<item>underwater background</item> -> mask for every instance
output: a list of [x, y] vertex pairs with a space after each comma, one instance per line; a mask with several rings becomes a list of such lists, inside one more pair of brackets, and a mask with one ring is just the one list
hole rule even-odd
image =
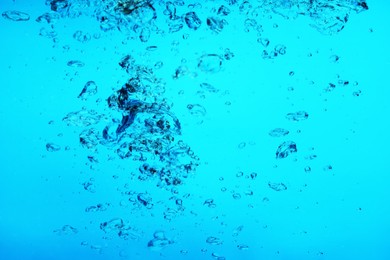
[[206, 1], [160, 0], [0, 0], [0, 214], [0, 259], [254, 259], [390, 259], [390, 192], [389, 141], [390, 87], [387, 78], [390, 72], [389, 2], [384, 0], [212, 0]]

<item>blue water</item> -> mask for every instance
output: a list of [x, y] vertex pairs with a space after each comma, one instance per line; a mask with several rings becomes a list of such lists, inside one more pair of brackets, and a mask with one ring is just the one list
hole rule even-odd
[[173, 1], [119, 0], [1, 0], [0, 5], [0, 201], [0, 259], [249, 259], [390, 259], [389, 118], [390, 113], [388, 76], [390, 67], [388, 1], [339, 0], [327, 1], [292, 0], [288, 1], [254, 0]]

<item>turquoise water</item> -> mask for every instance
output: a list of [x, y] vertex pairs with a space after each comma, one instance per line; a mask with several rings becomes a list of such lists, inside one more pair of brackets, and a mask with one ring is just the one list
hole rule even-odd
[[387, 78], [390, 67], [388, 2], [355, 0], [277, 0], [152, 1], [142, 0], [0, 0], [0, 40], [0, 259], [356, 259], [390, 259], [390, 242], [389, 137], [390, 90]]

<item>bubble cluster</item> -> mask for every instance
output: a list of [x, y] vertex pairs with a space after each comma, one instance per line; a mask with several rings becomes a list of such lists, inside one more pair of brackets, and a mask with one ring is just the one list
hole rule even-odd
[[[314, 80], [310, 81], [296, 68], [287, 68], [276, 77], [286, 75], [289, 85], [280, 88], [288, 91], [290, 106], [275, 112], [274, 122], [263, 122], [260, 117], [245, 109], [246, 104], [251, 111], [253, 105], [250, 100], [240, 101], [242, 89], [258, 83], [245, 78], [254, 71], [266, 78], [271, 76], [267, 74], [277, 62], [284, 62], [298, 48], [269, 32], [282, 27], [278, 20], [291, 21], [304, 17], [317, 34], [331, 36], [342, 31], [353, 14], [369, 10], [365, 0], [338, 0], [334, 1], [284, 0], [243, 1], [235, 0], [201, 2], [134, 0], [46, 0], [47, 10], [34, 20], [41, 26], [38, 34], [51, 40], [54, 48], [59, 48], [63, 40], [59, 23], [65, 19], [88, 18], [95, 22], [96, 28], [80, 26], [69, 31], [69, 41], [60, 48], [66, 55], [76, 51], [74, 45], [84, 50], [91, 45], [103, 50], [113, 47], [115, 55], [109, 58], [119, 76], [109, 83], [110, 74], [98, 68], [98, 75], [90, 74], [81, 81], [73, 80], [93, 66], [86, 56], [70, 56], [62, 61], [67, 73], [65, 78], [78, 84], [72, 95], [79, 106], [62, 114], [62, 123], [74, 132], [77, 145], [72, 150], [83, 155], [89, 172], [81, 175], [78, 188], [88, 196], [95, 198], [103, 192], [101, 175], [111, 179], [116, 192], [120, 194], [120, 202], [107, 199], [92, 201], [82, 207], [83, 213], [89, 217], [99, 216], [99, 221], [90, 221], [91, 225], [98, 229], [104, 240], [141, 240], [144, 247], [153, 251], [182, 246], [176, 240], [176, 220], [181, 221], [181, 217], [188, 218], [202, 236], [200, 252], [214, 259], [230, 259], [223, 251], [226, 245], [234, 245], [233, 249], [240, 253], [257, 249], [255, 243], [245, 239], [250, 225], [245, 222], [233, 224], [224, 210], [231, 207], [239, 216], [244, 205], [246, 218], [260, 222], [252, 211], [273, 204], [278, 195], [284, 196], [299, 186], [289, 182], [286, 172], [287, 164], [295, 174], [295, 167], [305, 176], [312, 176], [316, 171], [317, 154], [303, 141], [306, 137], [299, 127], [309, 124], [318, 116], [318, 110], [307, 105], [295, 106], [296, 93], [307, 85], [316, 84]], [[355, 99], [363, 94], [355, 81], [339, 76], [320, 85], [320, 95], [331, 95], [339, 89], [348, 89]], [[225, 158], [245, 158], [245, 163], [236, 167], [215, 167], [215, 172], [209, 174], [206, 167], [214, 162], [203, 161], [198, 154], [206, 154], [203, 150], [219, 142], [223, 149], [209, 152], [226, 165], [234, 164]], [[206, 129], [216, 127], [221, 134], [209, 143], [193, 140], [186, 134]], [[251, 52], [251, 58], [263, 66], [242, 72], [234, 67], [245, 51]], [[8, 22], [34, 22], [27, 13], [14, 10], [2, 12], [2, 17]], [[60, 142], [46, 140], [42, 147], [51, 157], [71, 149]], [[207, 176], [205, 185], [189, 191], [188, 184], [198, 171]], [[65, 225], [53, 232], [60, 235], [75, 235], [83, 229]], [[242, 96], [252, 96], [272, 83], [262, 81]], [[342, 62], [342, 55], [333, 53], [327, 56], [327, 60], [333, 67]], [[246, 129], [235, 139], [225, 134], [226, 130], [238, 131], [241, 119]], [[210, 218], [218, 228], [218, 233], [201, 227]], [[102, 253], [104, 246], [83, 241], [82, 244]], [[96, 172], [92, 170], [112, 161], [115, 167]], [[158, 217], [172, 229], [161, 231], [157, 224]], [[144, 218], [147, 223], [142, 229], [131, 221]], [[333, 168], [327, 161], [322, 168], [322, 172], [333, 173]], [[180, 255], [193, 255], [188, 248], [177, 248]], [[238, 50], [235, 41], [241, 40], [248, 50]], [[240, 73], [244, 76], [233, 82], [225, 78]], [[101, 39], [109, 41], [113, 46], [98, 46]], [[121, 35], [121, 43], [110, 40], [113, 35]], [[234, 34], [247, 35], [246, 39], [236, 39]], [[229, 116], [239, 114], [239, 120], [235, 121]], [[259, 121], [259, 127], [252, 127], [253, 121]], [[121, 251], [120, 256], [127, 256], [126, 251]], [[215, 116], [217, 111], [223, 111], [221, 115]], [[208, 135], [202, 131], [201, 139]], [[173, 239], [167, 237], [173, 231]], [[227, 121], [218, 121], [219, 116]], [[218, 182], [213, 183], [216, 174]], [[262, 223], [265, 230], [268, 223]]]

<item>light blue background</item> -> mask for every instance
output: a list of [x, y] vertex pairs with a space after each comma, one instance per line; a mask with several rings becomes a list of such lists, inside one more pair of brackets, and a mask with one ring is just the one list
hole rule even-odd
[[[385, 1], [368, 1], [369, 10], [358, 14], [352, 13], [344, 30], [332, 36], [323, 35], [310, 26], [310, 19], [304, 16], [289, 21], [273, 13], [271, 19], [259, 20], [271, 45], [285, 44], [287, 54], [268, 61], [261, 58], [262, 47], [257, 41], [256, 32], [244, 32], [242, 17], [232, 11], [228, 25], [217, 35], [207, 29], [205, 20], [212, 6], [218, 6], [225, 1], [207, 1], [199, 11], [203, 23], [199, 31], [193, 32], [186, 28], [174, 34], [152, 35], [148, 43], [129, 38], [126, 32], [112, 31], [105, 33], [99, 30], [99, 24], [92, 17], [62, 18], [54, 25], [59, 38], [57, 43], [38, 34], [43, 24], [35, 22], [36, 17], [50, 10], [42, 1], [20, 1], [0, 0], [0, 11], [17, 10], [30, 13], [30, 21], [19, 23], [0, 18], [0, 259], [212, 259], [212, 252], [230, 259], [390, 259], [390, 244], [389, 133], [390, 93], [388, 79], [390, 65], [388, 16], [389, 4]], [[67, 114], [85, 107], [105, 112], [105, 99], [124, 84], [128, 77], [117, 64], [126, 53], [136, 57], [137, 62], [151, 65], [161, 60], [165, 65], [155, 74], [166, 82], [166, 97], [173, 105], [172, 110], [181, 121], [184, 139], [202, 160], [197, 172], [180, 185], [178, 197], [190, 196], [183, 199], [184, 210], [170, 221], [164, 220], [163, 213], [173, 203], [170, 192], [157, 188], [154, 180], [143, 182], [130, 178], [130, 172], [137, 172], [137, 164], [131, 160], [107, 160], [108, 155], [117, 156], [103, 147], [97, 156], [100, 162], [91, 166], [86, 157], [91, 153], [78, 144], [78, 136], [83, 128], [66, 126], [61, 120]], [[196, 68], [199, 56], [208, 53], [221, 53], [228, 47], [236, 56], [229, 61], [224, 61], [221, 71], [214, 74], [203, 73]], [[138, 239], [123, 240], [114, 234], [106, 234], [98, 228], [102, 223], [119, 216], [137, 230]], [[152, 210], [131, 207], [122, 192], [127, 190], [150, 193], [156, 206]], [[147, 245], [156, 230], [163, 230], [174, 243], [160, 250], [150, 250]], [[280, 160], [275, 159], [275, 150], [285, 139], [297, 142], [298, 152]], [[84, 84], [93, 79], [99, 87], [98, 95], [85, 102], [77, 98]], [[82, 44], [71, 38], [76, 30], [101, 34], [101, 38]], [[185, 106], [198, 103], [207, 108], [205, 117], [192, 117]], [[285, 114], [301, 110], [308, 111], [309, 119], [298, 122], [287, 121]], [[183, 58], [191, 73], [175, 80], [171, 77]], [[218, 93], [204, 93], [204, 100], [197, 93], [201, 82], [207, 82], [219, 89]], [[328, 93], [323, 90], [330, 82], [337, 83], [338, 77], [351, 83]], [[84, 208], [99, 203], [111, 203], [107, 211], [87, 213]], [[291, 134], [279, 138], [269, 137], [268, 132], [277, 127], [287, 128]], [[78, 234], [59, 235], [52, 231], [70, 225], [78, 229]], [[268, 182], [282, 182], [289, 188], [285, 191], [276, 192], [268, 187]], [[81, 184], [91, 178], [95, 179], [95, 193], [86, 192]], [[70, 68], [65, 63], [77, 58], [87, 64], [82, 68]], [[59, 152], [50, 153], [44, 147], [50, 141], [63, 147]], [[210, 235], [224, 240], [222, 245], [208, 245], [206, 240]], [[209, 198], [215, 199], [216, 208], [209, 208], [202, 204]], [[330, 62], [331, 55], [340, 55], [339, 63]], [[149, 45], [159, 46], [156, 52], [145, 51]], [[244, 177], [252, 172], [258, 173], [256, 180]], [[233, 236], [234, 230], [242, 225], [243, 229], [238, 236]], [[305, 159], [310, 153], [318, 156], [313, 161]], [[244, 251], [236, 247], [243, 243], [250, 248]], [[234, 200], [233, 193], [241, 193], [241, 199]], [[235, 177], [239, 171], [245, 172], [242, 178]], [[307, 165], [313, 170], [309, 173], [303, 171]], [[244, 195], [247, 190], [254, 191], [252, 196]], [[186, 41], [181, 37], [184, 33], [190, 34]], [[243, 141], [247, 145], [242, 149], [237, 148]], [[352, 93], [359, 90], [362, 94], [357, 97]], [[329, 171], [323, 169], [330, 164], [333, 169]], [[97, 97], [104, 101], [96, 104]]]

